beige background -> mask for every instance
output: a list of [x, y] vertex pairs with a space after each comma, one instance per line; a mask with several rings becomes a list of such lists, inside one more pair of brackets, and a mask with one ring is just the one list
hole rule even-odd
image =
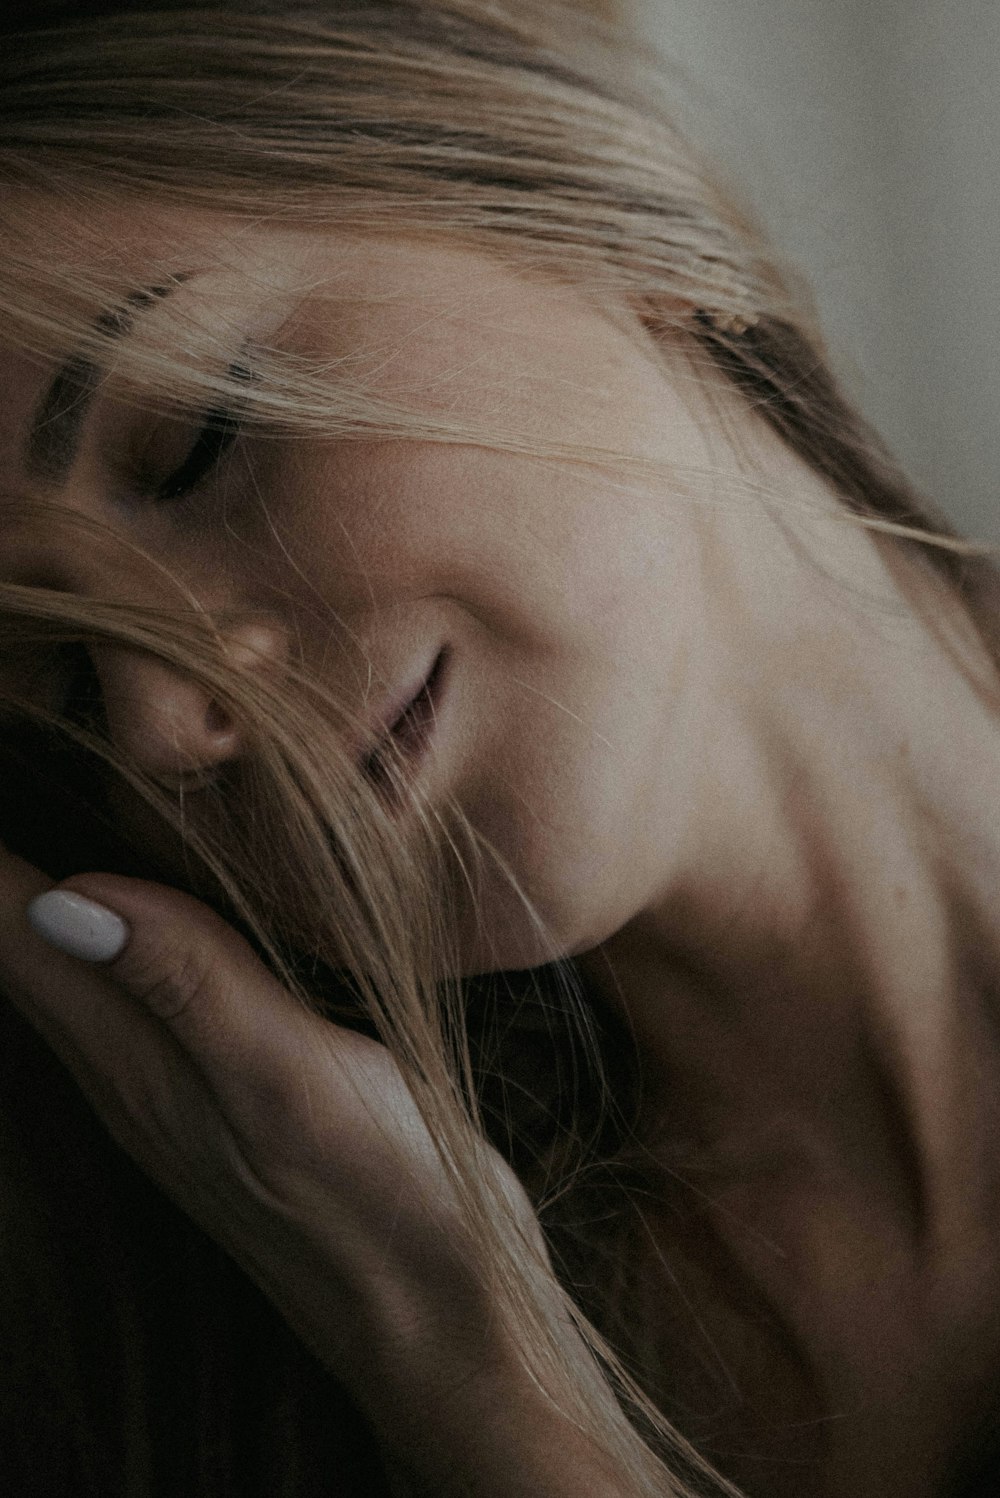
[[839, 369], [916, 479], [968, 531], [1000, 541], [1000, 296], [997, 261], [1000, 244], [1000, 0], [619, 0], [620, 12], [685, 70], [685, 116], [759, 207], [780, 243], [811, 276]]

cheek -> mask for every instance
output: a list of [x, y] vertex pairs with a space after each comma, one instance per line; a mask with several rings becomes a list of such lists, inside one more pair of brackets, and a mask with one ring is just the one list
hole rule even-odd
[[259, 490], [276, 495], [260, 539], [266, 548], [278, 527], [286, 562], [291, 562], [299, 582], [346, 613], [429, 595], [454, 598], [507, 633], [538, 644], [554, 642], [564, 630], [567, 607], [590, 613], [598, 605], [604, 610], [617, 568], [608, 566], [609, 554], [618, 544], [614, 505], [599, 489], [538, 460], [444, 444], [401, 441], [344, 443], [273, 455], [276, 474], [259, 473]]

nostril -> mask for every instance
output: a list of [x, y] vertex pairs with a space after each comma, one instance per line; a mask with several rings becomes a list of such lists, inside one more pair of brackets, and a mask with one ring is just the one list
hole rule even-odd
[[99, 677], [90, 652], [86, 647], [68, 647], [66, 654], [66, 668], [68, 672], [67, 713], [76, 720], [85, 723], [91, 723], [98, 717], [103, 717], [103, 696]]
[[103, 730], [105, 726], [103, 696], [98, 675], [90, 654], [85, 646], [65, 644], [56, 647], [40, 668], [37, 676], [38, 698], [44, 706], [62, 720], [78, 728]]
[[231, 733], [233, 729], [233, 723], [231, 715], [213, 698], [207, 706], [205, 717], [205, 725], [207, 733], [213, 736]]

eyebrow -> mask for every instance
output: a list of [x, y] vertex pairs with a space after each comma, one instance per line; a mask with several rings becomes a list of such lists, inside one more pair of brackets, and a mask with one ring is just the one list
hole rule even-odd
[[[92, 359], [75, 353], [62, 365], [36, 408], [25, 448], [25, 466], [28, 472], [50, 485], [61, 486], [66, 482], [78, 455], [85, 421], [100, 385], [104, 369]], [[168, 284], [139, 289], [128, 294], [121, 306], [105, 310], [95, 321], [94, 330], [104, 336], [108, 345], [128, 336], [134, 329], [137, 316], [170, 296], [187, 277], [176, 277]]]

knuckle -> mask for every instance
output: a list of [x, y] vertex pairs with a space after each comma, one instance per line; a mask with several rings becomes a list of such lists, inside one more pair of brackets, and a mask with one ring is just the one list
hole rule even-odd
[[207, 994], [211, 979], [209, 967], [200, 956], [183, 945], [177, 944], [147, 955], [133, 955], [127, 976], [128, 985], [144, 1005], [156, 1016], [165, 1021], [174, 1021], [199, 1008]]

